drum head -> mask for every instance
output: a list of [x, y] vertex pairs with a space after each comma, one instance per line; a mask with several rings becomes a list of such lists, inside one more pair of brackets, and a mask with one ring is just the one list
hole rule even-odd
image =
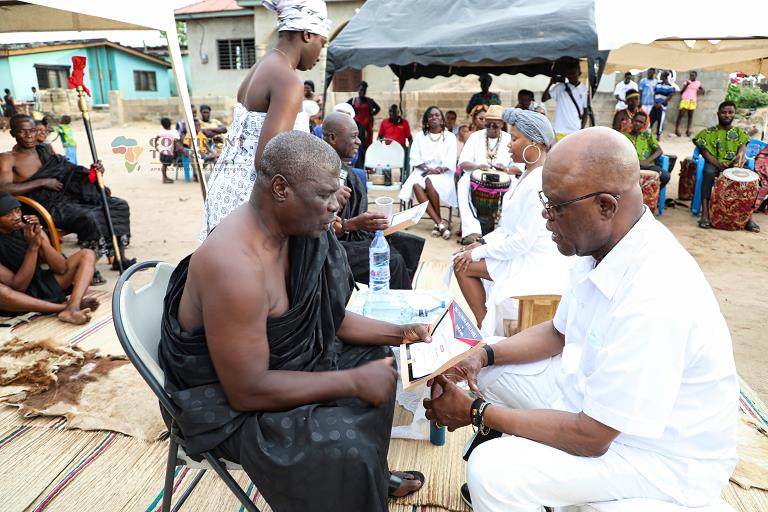
[[640, 170], [640, 175], [642, 176], [655, 177], [659, 177], [659, 173], [655, 171], [651, 170]]
[[727, 178], [733, 181], [740, 182], [747, 182], [758, 181], [759, 177], [756, 173], [748, 169], [740, 168], [729, 168], [723, 171], [723, 175]]
[[[511, 182], [511, 178], [509, 174], [500, 171], [492, 170], [487, 170], [477, 169], [471, 172], [471, 180], [477, 182], [477, 183], [490, 182], [502, 184], [507, 184]], [[491, 178], [490, 180], [484, 177], [484, 176], [494, 175], [496, 178]]]

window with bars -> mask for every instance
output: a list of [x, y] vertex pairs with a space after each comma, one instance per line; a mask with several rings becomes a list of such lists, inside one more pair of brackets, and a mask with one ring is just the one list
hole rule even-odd
[[34, 67], [36, 71], [38, 86], [40, 90], [46, 89], [63, 88], [67, 88], [68, 86], [69, 66], [63, 65], [53, 65], [35, 64]]
[[156, 72], [152, 71], [141, 71], [133, 70], [134, 77], [135, 91], [157, 91], [156, 76]]
[[217, 40], [218, 60], [219, 69], [247, 69], [254, 65], [256, 61], [255, 43], [253, 38], [249, 39]]

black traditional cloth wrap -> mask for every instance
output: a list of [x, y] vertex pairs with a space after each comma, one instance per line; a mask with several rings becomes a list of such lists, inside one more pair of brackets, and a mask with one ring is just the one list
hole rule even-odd
[[12, 210], [16, 208], [20, 208], [22, 206], [17, 199], [12, 195], [8, 193], [0, 193], [0, 216], [3, 216], [7, 214]]
[[[77, 234], [79, 246], [94, 250], [99, 255], [113, 255], [114, 251], [111, 244], [111, 235], [109, 231], [98, 186], [88, 181], [89, 168], [73, 164], [61, 155], [52, 154], [44, 145], [38, 145], [36, 149], [42, 165], [40, 169], [26, 181], [41, 179], [57, 179], [64, 184], [62, 190], [57, 191], [40, 188], [34, 190], [26, 195], [40, 203], [49, 211], [57, 228]], [[128, 246], [130, 239], [130, 214], [128, 202], [108, 194], [107, 199], [116, 235], [121, 246]]]
[[[212, 449], [220, 456], [239, 462], [275, 512], [386, 511], [389, 474], [386, 460], [394, 405], [394, 392], [387, 404], [376, 408], [356, 398], [340, 399], [279, 412], [241, 412], [233, 410], [228, 403], [212, 362], [203, 330], [189, 334], [182, 330], [177, 319], [177, 312], [186, 281], [190, 257], [186, 257], [178, 266], [171, 277], [165, 301], [158, 358], [166, 376], [165, 386], [182, 412], [177, 423], [183, 435], [188, 452], [193, 454]], [[313, 372], [345, 370], [391, 355], [390, 347], [345, 345], [335, 334], [345, 317], [345, 307], [354, 284], [345, 269], [347, 265], [343, 249], [331, 232], [326, 232], [318, 239], [293, 238], [290, 242], [289, 310], [283, 316], [267, 319], [267, 335], [270, 352], [269, 369]]]
[[[35, 298], [60, 304], [67, 301], [66, 291], [62, 289], [56, 280], [52, 271], [48, 269], [44, 269], [38, 265], [26, 290], [20, 290], [24, 293]], [[15, 231], [9, 234], [0, 234], [0, 263], [15, 274], [21, 266], [28, 248], [28, 244], [21, 231]], [[0, 311], [1, 316], [15, 316], [24, 312], [10, 312]]]
[[[390, 289], [411, 289], [413, 277], [418, 267], [420, 258], [425, 242], [423, 238], [405, 232], [397, 232], [387, 237], [390, 247]], [[352, 274], [357, 282], [368, 284], [369, 278], [369, 248], [375, 234], [364, 230], [357, 230], [342, 235], [339, 239], [346, 252]], [[338, 215], [342, 218], [347, 219], [352, 218], [368, 211], [367, 195], [356, 173], [347, 167], [346, 184], [352, 191], [348, 202]]]

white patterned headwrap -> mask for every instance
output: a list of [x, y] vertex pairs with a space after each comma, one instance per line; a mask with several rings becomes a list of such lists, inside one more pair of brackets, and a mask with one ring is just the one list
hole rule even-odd
[[545, 115], [534, 111], [526, 110], [515, 108], [508, 108], [503, 111], [502, 120], [511, 126], [515, 126], [525, 136], [532, 141], [544, 145], [549, 148], [555, 139], [555, 133], [549, 121]]
[[277, 13], [278, 19], [278, 31], [297, 31], [301, 32], [306, 31], [328, 38], [330, 32], [331, 22], [328, 18], [327, 11], [327, 7], [324, 0], [263, 0], [262, 5], [268, 9]]

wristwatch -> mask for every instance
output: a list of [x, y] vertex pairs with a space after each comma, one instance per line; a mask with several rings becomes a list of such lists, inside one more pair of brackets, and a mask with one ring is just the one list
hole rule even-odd
[[487, 355], [487, 362], [486, 366], [491, 366], [495, 363], [495, 358], [492, 346], [487, 344], [483, 346], [483, 348]]

